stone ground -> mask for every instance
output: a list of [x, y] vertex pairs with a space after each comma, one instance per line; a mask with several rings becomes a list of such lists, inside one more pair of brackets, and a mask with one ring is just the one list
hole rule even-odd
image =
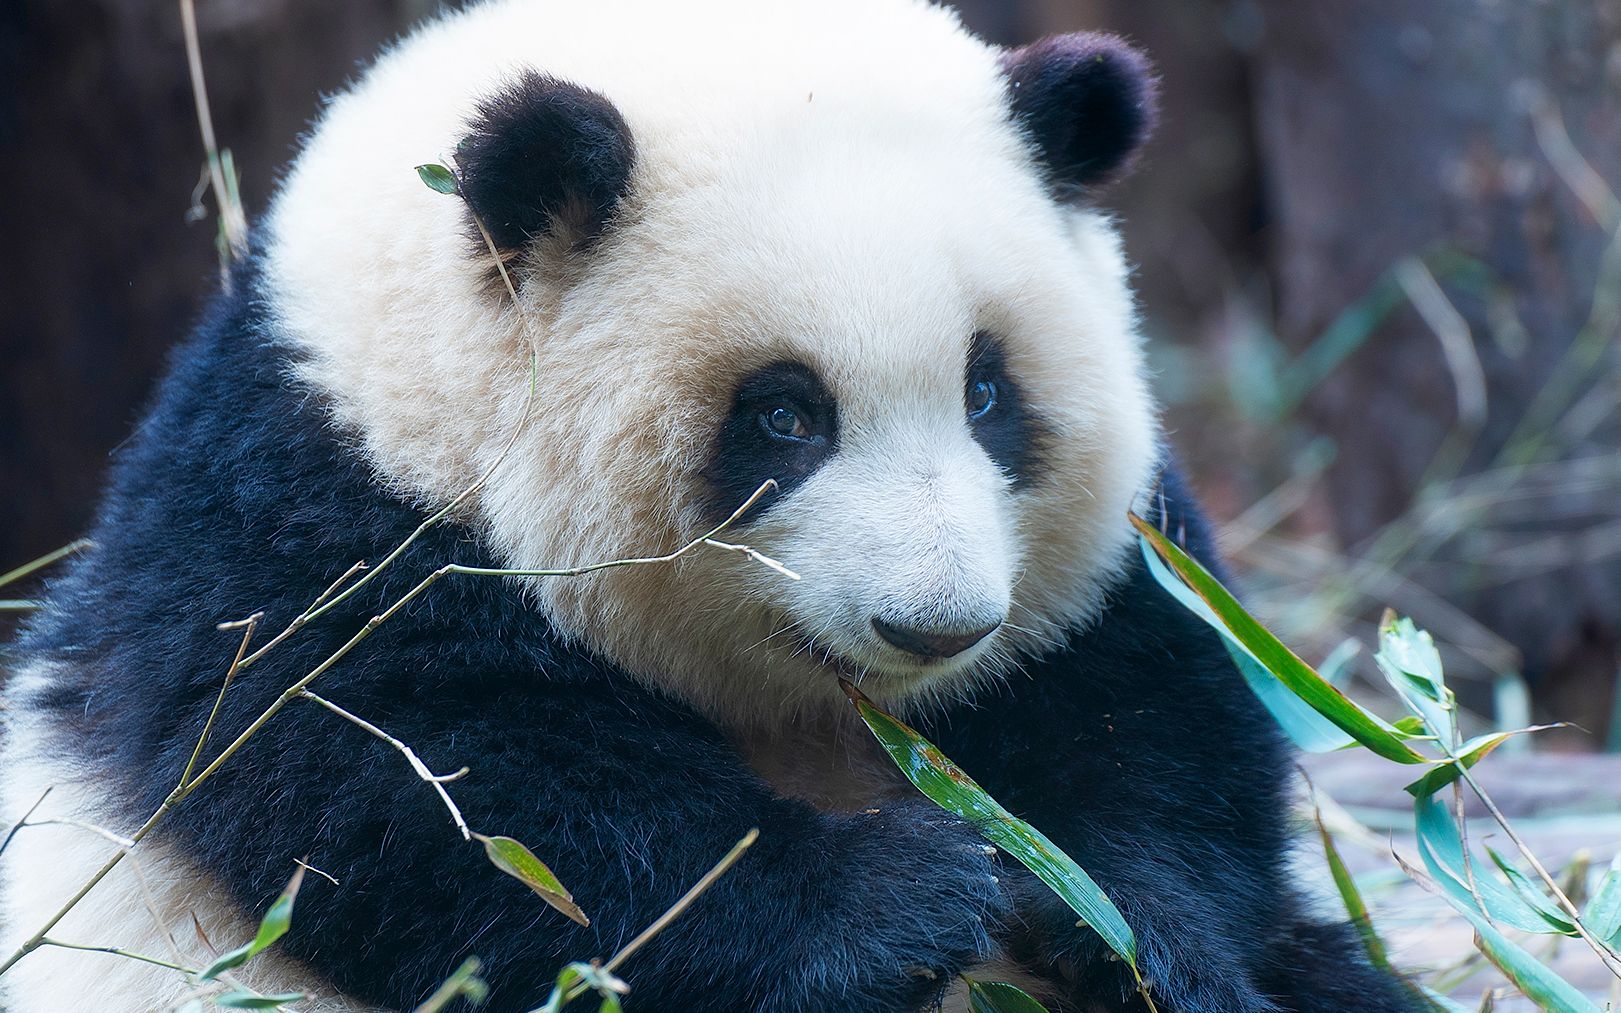
[[[1501, 974], [1477, 958], [1471, 927], [1444, 901], [1427, 892], [1403, 873], [1390, 856], [1392, 848], [1413, 866], [1422, 868], [1414, 846], [1410, 800], [1401, 787], [1414, 777], [1411, 771], [1361, 750], [1309, 757], [1303, 765], [1319, 792], [1344, 809], [1343, 815], [1324, 807], [1342, 855], [1361, 886], [1374, 920], [1398, 967], [1421, 972], [1421, 979], [1433, 987], [1443, 983], [1453, 999], [1477, 1009], [1485, 989], [1506, 984]], [[1538, 753], [1498, 755], [1486, 759], [1477, 770], [1478, 779], [1528, 846], [1558, 879], [1576, 855], [1585, 851], [1591, 863], [1589, 889], [1621, 848], [1621, 755]], [[1621, 1010], [1621, 984], [1581, 941], [1549, 936], [1524, 936], [1508, 934], [1587, 993], [1603, 1009]], [[1467, 808], [1469, 839], [1478, 847], [1486, 843], [1507, 856], [1515, 853], [1514, 845], [1477, 802]], [[1522, 995], [1498, 996], [1494, 1013], [1529, 1013], [1540, 1008]], [[1327, 874], [1314, 852], [1309, 857], [1327, 885]], [[1345, 816], [1361, 824], [1367, 832], [1358, 832]]]

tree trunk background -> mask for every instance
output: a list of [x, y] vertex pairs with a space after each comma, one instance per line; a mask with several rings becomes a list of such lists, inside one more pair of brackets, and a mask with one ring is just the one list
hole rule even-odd
[[[1608, 358], [1576, 384], [1561, 408], [1589, 395], [1584, 407], [1526, 423], [1534, 436], [1547, 429], [1545, 444], [1533, 454], [1508, 444], [1590, 317], [1595, 298], [1613, 298], [1617, 281], [1599, 279], [1604, 251], [1620, 221], [1596, 219], [1556, 169], [1537, 137], [1536, 118], [1547, 130], [1560, 116], [1593, 171], [1621, 185], [1621, 5], [1613, 3], [1501, 3], [1473, 0], [1266, 1], [1266, 42], [1256, 60], [1256, 114], [1274, 223], [1268, 253], [1276, 285], [1281, 333], [1302, 348], [1405, 255], [1463, 253], [1487, 266], [1486, 285], [1436, 271], [1449, 298], [1471, 328], [1485, 381], [1488, 410], [1463, 468], [1472, 472], [1521, 460], [1596, 459], [1617, 466], [1615, 318], [1597, 334]], [[1435, 550], [1436, 564], [1416, 567], [1417, 578], [1517, 647], [1546, 711], [1603, 728], [1621, 659], [1621, 569], [1613, 544], [1619, 494], [1611, 488], [1557, 490], [1532, 516], [1491, 513], [1466, 519], [1473, 531]], [[1354, 547], [1406, 510], [1446, 435], [1460, 426], [1453, 378], [1435, 334], [1417, 311], [1402, 306], [1307, 400], [1306, 411], [1317, 428], [1335, 438], [1340, 454], [1327, 476], [1336, 531]], [[1566, 534], [1571, 558], [1554, 566], [1513, 562], [1527, 538]]]
[[[1357, 0], [960, 0], [966, 22], [995, 41], [1013, 44], [1055, 31], [1102, 27], [1127, 33], [1150, 52], [1163, 72], [1164, 119], [1139, 171], [1101, 199], [1122, 215], [1173, 435], [1217, 519], [1230, 520], [1291, 476], [1310, 437], [1327, 435], [1338, 452], [1318, 492], [1288, 521], [1291, 536], [1355, 556], [1414, 504], [1437, 449], [1458, 429], [1454, 376], [1428, 323], [1401, 300], [1285, 424], [1258, 423], [1242, 411], [1245, 387], [1231, 378], [1250, 332], [1268, 330], [1293, 354], [1314, 349], [1327, 326], [1408, 256], [1422, 255], [1469, 326], [1486, 380], [1489, 409], [1464, 471], [1490, 468], [1589, 316], [1612, 223], [1597, 220], [1555, 170], [1534, 132], [1531, 110], [1545, 97], [1599, 177], [1621, 186], [1621, 2], [1579, 0]], [[187, 222], [202, 161], [175, 0], [0, 0], [0, 236], [0, 489], [6, 490], [0, 569], [66, 542], [86, 527], [109, 451], [128, 433], [169, 349], [218, 283], [213, 217]], [[1513, 644], [1547, 712], [1602, 730], [1621, 657], [1621, 481], [1552, 483], [1553, 492], [1459, 519], [1467, 533], [1423, 542], [1404, 556], [1400, 575], [1425, 595], [1396, 605], [1440, 624], [1451, 601]], [[249, 216], [258, 214], [322, 92], [334, 89], [382, 43], [437, 6], [430, 0], [198, 0], [204, 59], [220, 143], [234, 150]], [[1589, 458], [1621, 472], [1613, 407], [1619, 391], [1611, 330], [1606, 362], [1574, 388], [1581, 405], [1536, 460]], [[1463, 254], [1487, 268], [1458, 271]]]

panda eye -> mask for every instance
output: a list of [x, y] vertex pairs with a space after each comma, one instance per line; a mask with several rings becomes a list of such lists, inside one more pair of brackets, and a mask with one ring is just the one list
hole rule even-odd
[[982, 418], [995, 406], [997, 398], [997, 386], [992, 380], [980, 379], [970, 385], [967, 395], [968, 418], [974, 420]]
[[781, 438], [805, 440], [810, 438], [810, 431], [800, 413], [789, 407], [782, 405], [778, 405], [770, 408], [761, 414], [761, 424], [773, 435]]

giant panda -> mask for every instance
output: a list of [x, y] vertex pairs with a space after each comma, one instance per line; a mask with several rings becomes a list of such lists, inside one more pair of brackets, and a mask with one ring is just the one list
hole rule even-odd
[[[324, 110], [224, 292], [197, 327], [116, 463], [88, 553], [52, 588], [5, 687], [3, 812], [12, 819], [53, 789], [1, 856], [4, 953], [46, 922], [114, 849], [85, 823], [126, 834], [164, 801], [198, 742], [242, 633], [216, 625], [262, 612], [261, 644], [359, 559], [376, 565], [432, 512], [457, 505], [364, 588], [247, 668], [227, 691], [205, 762], [287, 687], [443, 563], [531, 570], [667, 551], [714, 527], [771, 478], [776, 485], [726, 533], [802, 578], [719, 549], [571, 578], [451, 576], [439, 581], [316, 682], [319, 693], [409, 745], [435, 770], [470, 769], [447, 787], [472, 829], [518, 838], [551, 866], [591, 919], [577, 926], [485, 861], [395, 749], [311, 702], [295, 699], [51, 930], [53, 939], [128, 950], [193, 967], [245, 939], [298, 860], [311, 865], [286, 939], [241, 971], [250, 985], [307, 993], [297, 1010], [410, 1010], [469, 954], [481, 958], [494, 1012], [538, 1007], [564, 962], [614, 953], [753, 827], [759, 841], [683, 915], [622, 967], [631, 1011], [932, 1009], [962, 973], [1018, 976], [1057, 1010], [1142, 1009], [1123, 967], [1047, 888], [904, 783], [851, 713], [840, 678], [912, 721], [1006, 805], [1034, 823], [1096, 876], [1136, 931], [1149, 989], [1164, 1013], [1409, 1009], [1403, 987], [1364, 964], [1344, 927], [1318, 920], [1286, 881], [1289, 752], [1210, 634], [1146, 576], [1126, 518], [1134, 506], [1211, 560], [1210, 535], [1162, 448], [1118, 233], [1094, 197], [1131, 162], [1153, 119], [1155, 82], [1142, 56], [1114, 37], [1079, 33], [1005, 51], [970, 36], [950, 10], [915, 0], [500, 0], [439, 17], [390, 50]], [[182, 974], [127, 958], [42, 947], [0, 979], [12, 1013], [167, 1010], [189, 994]], [[458, 195], [424, 188], [414, 165], [451, 165]]]

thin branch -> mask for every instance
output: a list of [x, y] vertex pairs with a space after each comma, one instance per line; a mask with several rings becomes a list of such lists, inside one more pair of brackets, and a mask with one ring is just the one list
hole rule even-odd
[[43, 938], [39, 945], [80, 951], [101, 953], [118, 956], [184, 973], [188, 975], [196, 975], [198, 971], [179, 964], [116, 947], [87, 945], [71, 943], [51, 938]]
[[1607, 970], [1621, 979], [1621, 955], [1604, 941], [1594, 937], [1584, 924], [1579, 910], [1504, 816], [1467, 767], [1457, 764], [1459, 775], [1471, 788], [1493, 818], [1504, 831], [1550, 891], [1561, 908], [1571, 920], [1578, 934], [1599, 956]]
[[767, 479], [751, 496], [720, 524], [673, 551], [662, 555], [625, 558], [560, 569], [518, 569], [475, 567], [451, 564], [442, 567], [430, 580], [449, 573], [484, 576], [562, 577], [572, 577], [611, 568], [671, 563], [705, 545], [746, 553], [771, 568], [798, 580], [799, 576], [778, 562], [748, 547], [716, 541], [716, 536], [735, 523], [764, 496], [779, 487], [775, 479]]
[[319, 868], [309, 864], [307, 861], [300, 859], [293, 859], [296, 865], [325, 879], [333, 885], [337, 886], [341, 885], [338, 879], [330, 874]]
[[121, 848], [133, 848], [134, 842], [102, 826], [74, 818], [58, 817], [33, 821], [28, 825], [33, 826], [55, 825], [72, 827], [92, 833]]
[[[506, 576], [525, 573], [521, 571], [490, 570], [449, 565], [434, 571], [357, 631], [327, 658], [289, 686], [204, 769], [184, 784], [177, 787], [129, 839], [135, 845], [222, 767], [268, 722], [310, 685], [380, 627], [448, 573]], [[675, 551], [659, 556], [620, 559], [562, 570], [526, 571], [533, 576], [572, 576], [612, 567], [665, 563], [678, 559], [736, 521], [776, 483], [768, 479], [748, 500], [719, 525]], [[120, 863], [129, 850], [122, 849], [111, 856], [51, 917], [0, 965], [0, 977], [26, 955], [41, 946], [49, 931]]]
[[0, 575], [0, 586], [4, 586], [26, 577], [68, 556], [90, 547], [94, 544], [88, 539], [79, 539]]
[[410, 747], [400, 740], [388, 734], [373, 724], [308, 689], [303, 689], [299, 695], [318, 704], [361, 728], [392, 746], [402, 754], [420, 778], [431, 785], [441, 798], [450, 813], [464, 840], [472, 841], [472, 833], [460, 810], [444, 786], [447, 782], [455, 780], [469, 772], [465, 766], [455, 774], [443, 776], [433, 774]]
[[0, 853], [2, 853], [21, 828], [27, 824], [29, 819], [43, 803], [54, 788], [53, 784], [45, 788], [37, 800], [28, 809], [9, 829], [4, 839], [0, 841]]
[[[720, 861], [707, 872], [666, 911], [602, 965], [601, 971], [611, 973], [676, 919], [703, 893], [713, 885], [758, 839], [759, 828], [751, 828]], [[579, 982], [568, 994], [565, 1001], [572, 1001], [591, 989], [589, 984]]]
[[179, 5], [194, 103], [205, 154], [211, 188], [214, 194], [226, 247], [221, 265], [225, 286], [229, 288], [229, 262], [243, 257], [247, 251], [247, 225], [239, 203], [232, 199], [235, 186], [228, 185], [214, 131], [202, 65], [195, 11], [194, 0], [179, 0]]
[[350, 598], [372, 581], [410, 548], [421, 536], [460, 508], [462, 504], [478, 493], [506, 459], [524, 430], [533, 410], [537, 384], [538, 357], [531, 351], [530, 364], [530, 381], [520, 419], [496, 457], [480, 476], [443, 507], [428, 517], [374, 567], [335, 597], [331, 593], [351, 574], [365, 568], [363, 563], [358, 563], [291, 622], [282, 632], [241, 661], [241, 669], [249, 667], [308, 623], [320, 617]]
[[240, 626], [244, 632], [235, 655], [225, 675], [214, 705], [178, 783], [182, 788], [186, 784], [207, 742], [222, 706], [225, 695], [241, 666], [245, 652], [259, 622], [263, 616], [262, 611], [235, 623], [221, 624], [221, 628], [234, 628]]

